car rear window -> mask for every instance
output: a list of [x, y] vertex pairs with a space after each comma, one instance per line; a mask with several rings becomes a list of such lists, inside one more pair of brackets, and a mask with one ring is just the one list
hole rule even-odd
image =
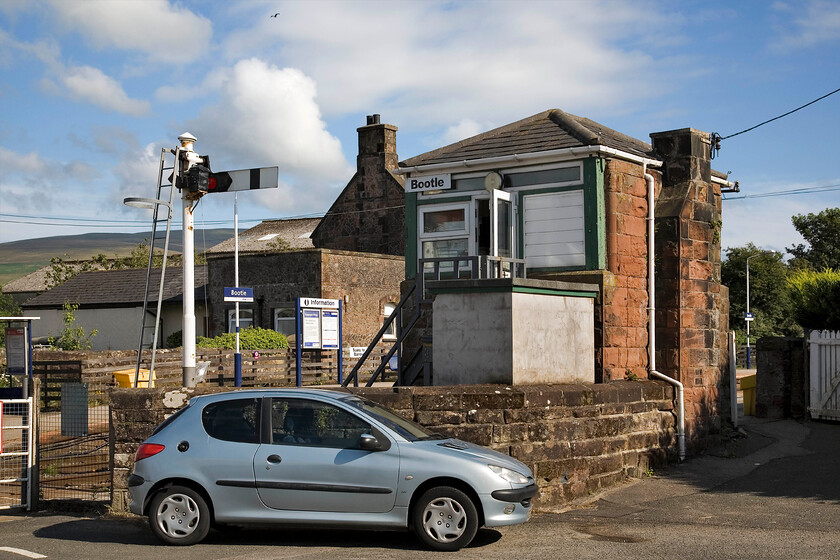
[[259, 406], [260, 400], [253, 398], [228, 400], [207, 404], [202, 411], [202, 423], [205, 430], [210, 436], [221, 440], [248, 443], [259, 443], [260, 439], [259, 427], [260, 423]]

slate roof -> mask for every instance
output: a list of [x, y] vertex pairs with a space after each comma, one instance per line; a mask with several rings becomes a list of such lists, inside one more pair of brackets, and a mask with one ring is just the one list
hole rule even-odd
[[[322, 218], [301, 218], [297, 219], [275, 220], [266, 220], [248, 230], [239, 234], [239, 253], [270, 252], [277, 252], [279, 243], [291, 250], [315, 248], [310, 236], [320, 222]], [[209, 256], [215, 256], [234, 252], [235, 246], [234, 238], [232, 237], [210, 248], [205, 252]]]
[[551, 109], [529, 117], [458, 142], [408, 159], [400, 163], [400, 167], [406, 167], [455, 162], [518, 154], [532, 153], [567, 148], [600, 145], [617, 149], [637, 156], [655, 158], [655, 154], [649, 144], [618, 132], [587, 118], [575, 116], [557, 109]]
[[[49, 281], [48, 274], [52, 270], [52, 265], [47, 265], [22, 277], [16, 279], [4, 285], [2, 288], [3, 294], [37, 292], [43, 292], [47, 290]], [[86, 265], [96, 267], [100, 265], [87, 261], [80, 260], [78, 261], [65, 261], [62, 263], [64, 267], [71, 268], [76, 272]]]
[[[60, 307], [66, 302], [77, 303], [82, 307], [114, 307], [142, 305], [146, 278], [147, 269], [123, 269], [114, 270], [86, 272], [75, 276], [58, 286], [26, 302], [22, 307], [26, 309], [35, 308], [49, 308]], [[182, 301], [182, 268], [167, 267], [163, 295], [164, 301]], [[207, 281], [207, 265], [195, 266], [195, 296], [197, 300], [203, 299]], [[157, 301], [157, 288], [160, 276], [160, 268], [152, 269], [151, 282], [153, 289], [152, 301]]]

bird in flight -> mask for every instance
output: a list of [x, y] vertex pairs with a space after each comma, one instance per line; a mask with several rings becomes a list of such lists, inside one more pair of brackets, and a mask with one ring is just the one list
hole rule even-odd
[[275, 18], [279, 15], [280, 15], [279, 11], [278, 13], [273, 14], [275, 15], [270, 16], [271, 18]]

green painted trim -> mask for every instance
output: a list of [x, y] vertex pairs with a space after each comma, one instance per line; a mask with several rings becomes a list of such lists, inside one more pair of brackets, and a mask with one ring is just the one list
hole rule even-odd
[[534, 294], [558, 296], [583, 297], [595, 299], [599, 295], [595, 292], [585, 291], [556, 290], [544, 288], [533, 288], [517, 286], [495, 286], [486, 288], [474, 287], [437, 289], [431, 288], [428, 290], [435, 295], [442, 294], [488, 293], [515, 293]]
[[417, 197], [417, 193], [406, 193], [405, 218], [405, 279], [411, 279], [416, 276], [418, 260], [417, 249]]
[[588, 158], [583, 162], [584, 176], [584, 203], [586, 270], [606, 269], [606, 245], [603, 158]]
[[460, 196], [443, 198], [433, 199], [419, 199], [417, 194], [413, 192], [416, 202], [416, 206], [437, 205], [441, 205], [453, 203], [468, 202], [472, 200], [473, 196]]

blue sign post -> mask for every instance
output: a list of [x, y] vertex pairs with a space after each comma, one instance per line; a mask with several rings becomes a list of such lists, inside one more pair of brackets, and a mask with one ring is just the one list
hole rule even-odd
[[253, 294], [253, 288], [241, 287], [224, 287], [224, 302], [236, 302], [236, 347], [234, 357], [234, 383], [235, 387], [241, 387], [242, 383], [242, 358], [240, 350], [239, 339], [240, 328], [239, 323], [239, 303], [242, 302], [250, 303], [254, 301]]

